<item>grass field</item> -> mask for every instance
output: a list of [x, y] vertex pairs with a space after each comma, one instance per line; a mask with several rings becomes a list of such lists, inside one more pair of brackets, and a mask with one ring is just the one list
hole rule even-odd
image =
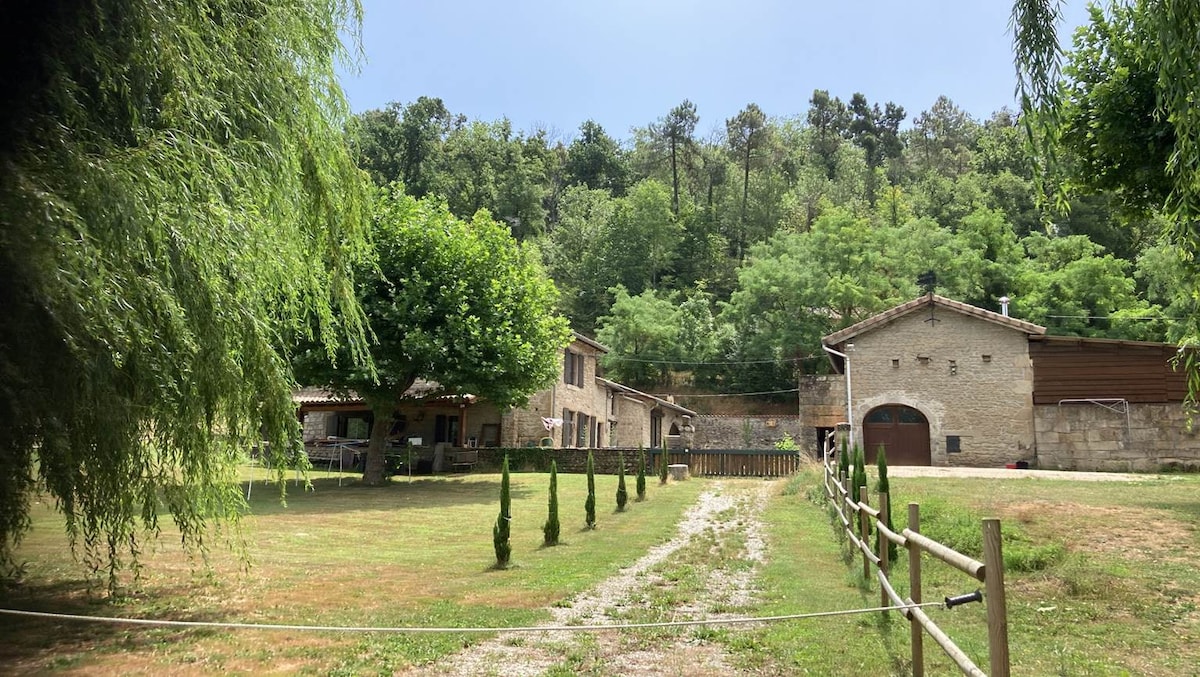
[[[514, 569], [494, 571], [490, 526], [496, 517], [499, 476], [486, 474], [418, 479], [371, 490], [315, 472], [313, 492], [292, 491], [285, 508], [274, 491], [256, 482], [246, 534], [252, 567], [244, 571], [237, 559], [216, 548], [208, 570], [189, 563], [169, 534], [145, 559], [145, 576], [118, 599], [105, 601], [69, 556], [58, 517], [45, 505], [35, 507], [33, 531], [19, 552], [28, 565], [22, 584], [0, 591], [2, 606], [102, 615], [272, 623], [449, 627], [523, 625], [546, 619], [545, 609], [604, 579], [674, 533], [674, 524], [707, 483], [703, 480], [649, 486], [649, 500], [614, 514], [615, 477], [597, 478], [599, 529], [583, 528], [584, 477], [559, 475], [564, 546], [541, 549], [547, 482], [543, 474], [513, 474]], [[977, 557], [979, 518], [998, 515], [1004, 524], [1013, 675], [1194, 675], [1200, 672], [1200, 576], [1195, 565], [1200, 548], [1200, 476], [1122, 483], [912, 478], [891, 480], [897, 512], [909, 501], [921, 502], [924, 532]], [[466, 634], [408, 636], [254, 631], [153, 629], [31, 620], [0, 616], [0, 663], [6, 673], [162, 674], [171, 673], [384, 674], [443, 656], [480, 637]], [[876, 606], [877, 586], [862, 584], [817, 497], [815, 470], [781, 482], [767, 509], [768, 559], [760, 574], [756, 613], [770, 615]], [[909, 629], [901, 617], [872, 614], [772, 624], [751, 630], [715, 629], [709, 637], [726, 645], [742, 666], [772, 674], [907, 674]], [[986, 670], [988, 652], [981, 604], [948, 611], [930, 608], [929, 614]], [[974, 581], [927, 558], [924, 587], [927, 600], [974, 590]], [[944, 655], [927, 639], [927, 674], [953, 674]], [[904, 564], [893, 576], [904, 593]]]
[[[1000, 517], [1004, 534], [1010, 649], [1013, 675], [1200, 675], [1200, 530], [1200, 476], [1186, 476], [1129, 483], [919, 478], [892, 479], [893, 509], [902, 514], [910, 500], [922, 504], [922, 532], [981, 560], [980, 519], [986, 516]], [[777, 553], [764, 572], [764, 614], [781, 614], [879, 604], [878, 585], [862, 586], [860, 560], [830, 568], [828, 561], [845, 553], [825, 512], [817, 509], [819, 472], [799, 475], [788, 494], [773, 504], [768, 517]], [[745, 639], [747, 661], [769, 656], [795, 671], [816, 674], [909, 674], [908, 622], [893, 614], [888, 622], [875, 615], [772, 626]], [[971, 605], [950, 610], [930, 609], [929, 614], [986, 672], [988, 661], [984, 606]], [[925, 600], [973, 591], [979, 583], [926, 556], [922, 570]], [[928, 674], [956, 674], [950, 662], [932, 640], [925, 638], [925, 651]], [[907, 558], [903, 552], [891, 578], [903, 596], [907, 587]]]
[[[0, 593], [3, 606], [75, 613], [192, 620], [327, 625], [448, 627], [526, 625], [547, 618], [545, 608], [593, 585], [672, 534], [683, 509], [694, 502], [702, 483], [648, 484], [648, 500], [615, 514], [616, 477], [597, 477], [597, 530], [584, 531], [585, 478], [581, 475], [558, 476], [563, 545], [542, 549], [542, 527], [547, 515], [547, 475], [512, 474], [513, 568], [495, 571], [491, 529], [498, 512], [499, 476], [485, 474], [396, 480], [384, 489], [338, 484], [334, 476], [314, 472], [312, 493], [291, 489], [286, 507], [280, 505], [276, 488], [256, 482], [245, 528], [252, 566], [247, 572], [232, 554], [215, 549], [210, 573], [193, 569], [169, 533], [146, 558], [142, 581], [119, 599], [108, 602], [81, 577], [82, 569], [70, 558], [59, 518], [46, 505], [35, 506], [33, 530], [20, 549], [28, 568], [23, 584]], [[62, 623], [0, 616], [0, 663], [10, 671], [33, 672], [74, 668], [95, 673], [219, 672], [341, 674], [387, 674], [407, 664], [430, 660], [478, 639], [479, 635], [398, 635], [156, 629]]]

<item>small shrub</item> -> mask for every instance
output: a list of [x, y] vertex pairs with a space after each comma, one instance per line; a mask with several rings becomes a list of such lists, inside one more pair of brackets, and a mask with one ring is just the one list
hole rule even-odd
[[628, 501], [628, 494], [626, 485], [623, 456], [623, 452], [618, 452], [618, 484], [616, 494], [616, 502], [617, 512], [624, 512]]
[[587, 497], [585, 501], [585, 521], [587, 529], [594, 529], [596, 525], [595, 499], [594, 461], [593, 454], [590, 450], [587, 457], [586, 471], [587, 483]]
[[510, 532], [511, 522], [510, 485], [509, 463], [506, 455], [503, 462], [502, 471], [500, 501], [500, 511], [493, 530], [493, 537], [497, 568], [504, 568], [508, 566], [511, 556]]
[[551, 460], [548, 506], [548, 518], [543, 528], [545, 546], [553, 546], [559, 543], [561, 527], [560, 528], [557, 488], [556, 461]]
[[795, 441], [789, 433], [785, 433], [783, 437], [775, 442], [775, 449], [781, 451], [797, 451], [798, 447]]
[[644, 447], [639, 446], [639, 457], [638, 472], [636, 482], [636, 500], [640, 502], [645, 500], [646, 496], [646, 460]]

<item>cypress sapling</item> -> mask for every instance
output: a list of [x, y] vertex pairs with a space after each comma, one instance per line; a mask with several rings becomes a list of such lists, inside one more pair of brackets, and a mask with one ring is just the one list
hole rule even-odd
[[645, 451], [643, 447], [639, 446], [639, 459], [638, 472], [636, 482], [636, 501], [644, 501], [646, 497], [646, 462]]
[[544, 545], [553, 546], [559, 544], [560, 532], [560, 527], [557, 488], [556, 461], [552, 459], [550, 469], [550, 477], [548, 507], [548, 518], [543, 528], [544, 536]]
[[500, 501], [500, 511], [493, 530], [493, 537], [497, 568], [506, 568], [510, 561], [511, 555], [510, 532], [511, 513], [510, 504], [510, 486], [509, 463], [508, 456], [503, 459]]
[[585, 513], [586, 527], [593, 530], [596, 526], [594, 464], [593, 453], [589, 450], [587, 458], [586, 472], [587, 482], [587, 497], [585, 501]]
[[617, 512], [624, 512], [628, 499], [628, 494], [626, 485], [623, 456], [623, 452], [618, 452], [618, 484], [616, 494], [616, 502]]
[[[884, 445], [880, 444], [877, 453], [877, 460], [878, 478], [876, 488], [878, 495], [886, 494], [886, 503], [878, 507], [886, 510], [887, 518], [884, 523], [887, 528], [894, 532], [891, 495], [887, 471], [887, 463]], [[890, 562], [895, 562], [898, 557], [898, 547], [894, 542], [888, 541], [888, 557]], [[876, 552], [878, 552], [878, 539], [883, 537], [877, 532], [876, 539]]]

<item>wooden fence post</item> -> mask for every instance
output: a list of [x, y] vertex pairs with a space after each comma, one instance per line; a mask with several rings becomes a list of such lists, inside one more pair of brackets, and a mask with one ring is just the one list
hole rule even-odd
[[[913, 603], [918, 604], [922, 603], [921, 574], [921, 550], [919, 546], [910, 541], [907, 545], [909, 560], [909, 597]], [[913, 613], [910, 617], [910, 634], [912, 673], [913, 677], [923, 677], [924, 673], [923, 650], [923, 629]], [[908, 529], [915, 533], [920, 533], [919, 503], [908, 503]]]
[[1009, 677], [1010, 672], [1003, 557], [1000, 524], [998, 519], [991, 518], [983, 520], [984, 558], [990, 669], [990, 677]]
[[[879, 568], [885, 578], [889, 575], [890, 564], [888, 555], [890, 541], [877, 528], [877, 554], [880, 560]], [[888, 520], [888, 495], [885, 491], [877, 494], [880, 513], [879, 524], [886, 525]], [[890, 606], [890, 600], [885, 586], [880, 585], [880, 607]], [[881, 613], [886, 617], [889, 612], [885, 610]]]
[[868, 491], [865, 486], [860, 488], [858, 499], [860, 507], [858, 510], [861, 544], [866, 547], [862, 548], [863, 572], [864, 580], [869, 583], [870, 577], [870, 560], [868, 554], [870, 549], [869, 540], [869, 516], [866, 511], [861, 509], [861, 506], [868, 506]]

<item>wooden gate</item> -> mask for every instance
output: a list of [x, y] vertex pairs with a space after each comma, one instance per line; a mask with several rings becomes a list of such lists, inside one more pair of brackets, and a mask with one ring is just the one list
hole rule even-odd
[[921, 412], [911, 407], [895, 404], [889, 404], [872, 409], [864, 419], [864, 450], [867, 463], [874, 463], [877, 450], [880, 446], [884, 447], [889, 465], [931, 465], [931, 453], [928, 421]]
[[[688, 464], [691, 476], [760, 477], [786, 477], [796, 472], [801, 467], [801, 453], [796, 451], [762, 450], [708, 450], [670, 450], [668, 462]], [[660, 458], [659, 452], [654, 452], [655, 461]]]

